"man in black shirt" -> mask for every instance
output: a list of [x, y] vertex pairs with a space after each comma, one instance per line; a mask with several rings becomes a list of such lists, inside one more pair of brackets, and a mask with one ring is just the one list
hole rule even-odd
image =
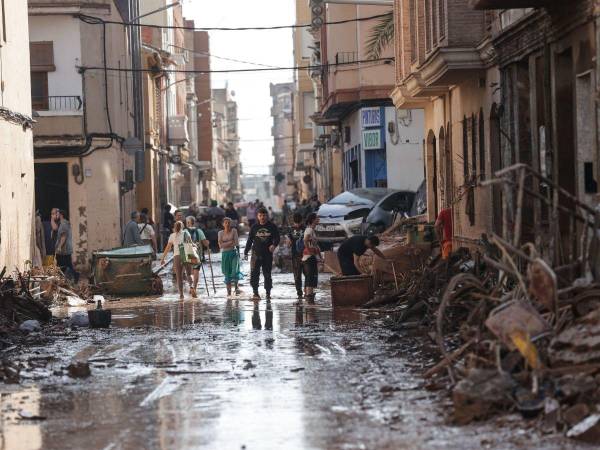
[[354, 261], [354, 257], [363, 255], [369, 248], [378, 256], [383, 259], [386, 259], [379, 249], [376, 248], [380, 242], [378, 236], [355, 235], [343, 242], [339, 248], [337, 254], [343, 276], [359, 275], [361, 274], [357, 268]]
[[302, 253], [298, 251], [297, 244], [298, 240], [303, 240], [305, 228], [303, 225], [303, 218], [301, 214], [295, 213], [293, 216], [293, 225], [289, 230], [288, 235], [291, 245], [292, 268], [298, 299], [302, 299], [303, 295], [302, 276], [303, 272], [302, 263]]
[[267, 301], [271, 300], [272, 279], [271, 275], [273, 259], [273, 253], [275, 249], [279, 244], [280, 240], [279, 230], [273, 223], [268, 220], [268, 211], [263, 207], [258, 210], [257, 215], [258, 222], [252, 226], [244, 251], [245, 259], [248, 257], [248, 253], [252, 250], [250, 283], [253, 290], [253, 300], [261, 300], [258, 292], [260, 273], [262, 268]]

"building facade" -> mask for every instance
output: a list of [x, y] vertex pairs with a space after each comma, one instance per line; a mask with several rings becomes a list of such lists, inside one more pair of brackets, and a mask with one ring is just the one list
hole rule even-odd
[[294, 176], [294, 152], [296, 135], [294, 137], [293, 113], [294, 91], [295, 87], [294, 83], [270, 84], [270, 92], [272, 99], [271, 115], [273, 119], [273, 124], [271, 132], [274, 142], [272, 152], [274, 160], [272, 168], [272, 174], [275, 180], [274, 193], [277, 199], [277, 206], [280, 208], [285, 200], [298, 200], [295, 198], [296, 190], [296, 182]]
[[[294, 178], [296, 182], [295, 190], [298, 194], [298, 200], [310, 198], [318, 192], [315, 179], [317, 165], [316, 159], [314, 122], [312, 118], [316, 110], [316, 98], [314, 88], [308, 70], [300, 69], [295, 71], [295, 91], [293, 107], [294, 124], [293, 133], [295, 137], [294, 144]], [[294, 50], [294, 62], [296, 67], [306, 67], [310, 65], [315, 40], [308, 27], [294, 28], [293, 36]], [[302, 0], [296, 0], [296, 24], [308, 24], [311, 20], [311, 12], [308, 1]], [[323, 196], [327, 195], [323, 192]]]
[[29, 33], [31, 60], [31, 82], [32, 106], [37, 122], [34, 127], [35, 183], [36, 203], [44, 222], [48, 222], [50, 210], [55, 207], [65, 210], [70, 218], [73, 231], [74, 256], [78, 267], [87, 268], [93, 250], [115, 247], [121, 245], [122, 227], [130, 212], [136, 208], [134, 193], [134, 156], [124, 145], [127, 138], [134, 135], [134, 113], [131, 78], [122, 71], [101, 70], [105, 63], [108, 68], [130, 68], [132, 59], [128, 36], [120, 25], [102, 25], [75, 15], [79, 13], [117, 22], [127, 21], [127, 10], [119, 9], [113, 0], [58, 2], [30, 0], [29, 4]]
[[[557, 185], [574, 198], [592, 206], [597, 204], [598, 143], [595, 96], [597, 91], [596, 38], [598, 31], [594, 17], [594, 2], [587, 0], [569, 2], [524, 0], [520, 1], [485, 0], [443, 1], [434, 2], [397, 0], [395, 6], [397, 79], [393, 97], [396, 107], [422, 107], [425, 112], [425, 145], [429, 216], [432, 221], [441, 208], [452, 206], [456, 245], [475, 246], [483, 233], [502, 233], [514, 228], [512, 221], [515, 198], [507, 194], [498, 186], [487, 186], [485, 181], [502, 169], [521, 162]], [[527, 200], [519, 226], [521, 241], [538, 243], [544, 234], [540, 229], [550, 230], [557, 221], [556, 233], [571, 237], [575, 229], [561, 216], [554, 222]], [[530, 181], [528, 188], [533, 194], [548, 195], [548, 186], [538, 181]], [[564, 238], [560, 249], [566, 255], [573, 255], [578, 245]], [[561, 194], [558, 199], [560, 208], [568, 209], [572, 202]]]
[[28, 24], [27, 3], [20, 0], [7, 0], [0, 5], [0, 151], [4, 161], [0, 166], [0, 250], [0, 267], [6, 267], [10, 273], [15, 267], [24, 270], [27, 261], [34, 260], [35, 251], [34, 236], [34, 175], [32, 125], [32, 109], [30, 87], [28, 36]]
[[213, 134], [213, 158], [215, 165], [216, 192], [214, 199], [220, 204], [228, 201], [237, 202], [241, 200], [243, 191], [241, 180], [242, 168], [240, 160], [240, 154], [241, 150], [239, 145], [238, 122], [237, 103], [234, 99], [235, 93], [227, 87], [212, 90]]
[[367, 43], [377, 22], [368, 18], [392, 12], [385, 6], [346, 4], [328, 4], [323, 11], [321, 19], [322, 25], [312, 32], [318, 39], [318, 46], [313, 46], [312, 67], [318, 60], [322, 69], [312, 71], [313, 86], [318, 100], [318, 111], [313, 117], [316, 123], [315, 159], [320, 172], [327, 175], [318, 177], [322, 182], [318, 189], [334, 195], [342, 190], [366, 187], [384, 187], [403, 190], [416, 191], [424, 179], [422, 146], [424, 113], [421, 109], [412, 107], [395, 109], [389, 95], [394, 87], [393, 48], [385, 48], [379, 58], [372, 60]]

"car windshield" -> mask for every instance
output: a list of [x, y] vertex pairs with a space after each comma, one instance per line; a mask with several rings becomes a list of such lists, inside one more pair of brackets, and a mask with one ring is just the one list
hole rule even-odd
[[368, 205], [374, 204], [392, 191], [382, 188], [380, 189], [359, 189], [343, 192], [329, 201], [328, 204], [341, 205], [357, 204]]

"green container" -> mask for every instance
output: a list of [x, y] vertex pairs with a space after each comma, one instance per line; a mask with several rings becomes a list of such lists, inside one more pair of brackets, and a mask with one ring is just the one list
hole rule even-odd
[[153, 252], [151, 246], [147, 245], [118, 248], [111, 250], [95, 252], [92, 259], [92, 269], [94, 286], [97, 291], [104, 293], [116, 295], [151, 295], [159, 293], [156, 288], [155, 276], [152, 271]]

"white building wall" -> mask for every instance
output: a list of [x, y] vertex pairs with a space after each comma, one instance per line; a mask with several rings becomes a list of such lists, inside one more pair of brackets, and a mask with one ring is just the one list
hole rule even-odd
[[[0, 155], [2, 162], [0, 169], [0, 270], [5, 266], [10, 273], [16, 268], [24, 269], [28, 260], [32, 260], [33, 250], [34, 176], [32, 130], [5, 119], [3, 113], [0, 118]], [[31, 96], [29, 64], [28, 27], [28, 15], [27, 2], [20, 0], [4, 0], [4, 21], [0, 21], [0, 90], [0, 107], [4, 113], [15, 112], [31, 118]], [[1, 23], [6, 23], [6, 42], [2, 39]]]
[[[394, 107], [387, 107], [385, 111], [386, 121], [386, 148], [387, 170], [388, 188], [414, 191], [418, 189], [424, 178], [424, 166], [422, 144], [424, 137], [424, 110], [409, 110], [399, 111], [396, 117]], [[387, 124], [391, 122], [396, 122], [397, 134], [393, 135], [389, 133]]]
[[53, 41], [54, 51], [54, 62], [56, 70], [48, 73], [48, 96], [82, 96], [82, 77], [77, 71], [77, 66], [81, 66], [81, 54], [80, 21], [70, 16], [53, 15], [49, 16], [30, 16], [29, 37], [31, 42]]

